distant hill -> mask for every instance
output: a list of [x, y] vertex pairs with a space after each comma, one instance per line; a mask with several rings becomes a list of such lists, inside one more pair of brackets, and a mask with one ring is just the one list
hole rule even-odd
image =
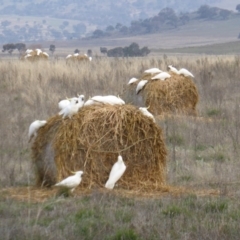
[[[108, 0], [103, 0], [99, 1], [93, 0], [40, 0], [36, 1], [30, 0], [0, 0], [0, 12], [1, 16], [0, 25], [0, 42], [5, 43], [11, 41], [38, 41], [59, 39], [77, 39], [83, 36], [89, 36], [96, 30], [105, 30], [110, 26], [124, 26], [129, 27], [134, 22], [151, 18], [159, 13], [163, 8], [172, 8], [178, 15], [196, 11], [200, 6], [206, 4], [215, 6], [219, 3], [222, 7], [224, 0], [173, 0], [169, 1], [163, 0], [120, 0], [116, 1]], [[227, 8], [226, 0], [224, 6]]]

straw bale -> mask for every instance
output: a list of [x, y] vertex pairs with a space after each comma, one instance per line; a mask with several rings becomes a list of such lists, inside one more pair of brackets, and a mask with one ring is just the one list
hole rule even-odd
[[90, 61], [88, 56], [84, 55], [79, 55], [75, 56], [73, 55], [65, 60], [67, 61], [65, 62], [70, 63], [75, 63], [84, 62], [88, 62]]
[[[147, 74], [143, 74], [139, 79], [139, 80], [132, 84], [127, 86], [124, 92], [123, 97], [126, 103], [131, 103], [138, 106], [150, 106], [149, 111], [155, 115], [160, 115], [166, 113], [174, 113], [191, 115], [196, 116], [197, 112], [196, 108], [199, 100], [199, 95], [195, 84], [191, 78], [176, 74], [172, 72], [168, 72], [172, 76], [164, 81], [156, 80], [150, 80], [155, 75]], [[140, 80], [144, 79], [149, 81], [141, 91], [136, 95], [136, 87]]]
[[39, 53], [41, 54], [37, 55], [37, 52], [38, 51], [34, 50], [30, 53], [29, 54], [30, 56], [26, 58], [24, 57], [27, 55], [26, 52], [23, 56], [22, 55], [20, 59], [26, 61], [35, 62], [41, 60], [47, 61], [49, 59], [47, 55], [46, 55], [41, 52]]
[[162, 129], [149, 118], [142, 114], [135, 106], [129, 105], [103, 105], [92, 105], [81, 108], [79, 112], [70, 119], [59, 116], [54, 116], [48, 120], [46, 125], [39, 129], [38, 134], [32, 146], [32, 157], [36, 170], [37, 186], [41, 185], [50, 186], [63, 179], [71, 175], [70, 171], [82, 170], [85, 171], [79, 188], [90, 189], [94, 187], [103, 187], [107, 180], [113, 164], [117, 161], [118, 154], [121, 154], [125, 163], [127, 168], [122, 178], [118, 181], [117, 186], [123, 189], [157, 189], [165, 183], [166, 149], [162, 134]]

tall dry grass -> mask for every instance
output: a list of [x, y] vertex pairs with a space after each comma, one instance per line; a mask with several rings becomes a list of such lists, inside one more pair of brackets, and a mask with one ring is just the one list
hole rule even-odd
[[[168, 169], [167, 182], [173, 185], [200, 188], [215, 188], [220, 190], [221, 196], [237, 198], [240, 196], [239, 186], [240, 180], [239, 174], [240, 166], [239, 156], [240, 138], [240, 110], [239, 106], [240, 72], [240, 56], [198, 56], [170, 57], [165, 55], [161, 57], [113, 59], [109, 58], [96, 58], [92, 62], [79, 65], [68, 65], [62, 60], [51, 62], [28, 63], [19, 61], [0, 61], [0, 102], [1, 106], [0, 123], [1, 134], [0, 147], [0, 187], [20, 186], [34, 183], [34, 179], [30, 156], [30, 148], [27, 137], [29, 124], [36, 119], [46, 119], [58, 113], [57, 103], [61, 99], [79, 94], [84, 94], [87, 100], [88, 96], [110, 94], [121, 95], [129, 79], [133, 77], [138, 77], [146, 68], [157, 67], [165, 71], [170, 63], [179, 68], [184, 67], [190, 70], [195, 76], [194, 81], [199, 91], [200, 99], [197, 109], [199, 117], [195, 118], [184, 116], [157, 117], [157, 122], [163, 130], [168, 149]], [[206, 225], [211, 222], [212, 214], [205, 218], [201, 215], [205, 225], [201, 229], [201, 223], [196, 219], [192, 222], [188, 221], [186, 216], [181, 218], [182, 210], [188, 207], [187, 202], [172, 203], [169, 211], [167, 203], [148, 202], [142, 208], [138, 206], [144, 203], [137, 202], [132, 209], [134, 216], [129, 218], [126, 223], [134, 225], [134, 231], [146, 239], [152, 234], [148, 229], [154, 229], [155, 233], [152, 239], [160, 239], [156, 237], [162, 235], [164, 239], [190, 239], [208, 239], [206, 233]], [[214, 218], [217, 222], [212, 229], [207, 230], [211, 239], [237, 239], [238, 234], [231, 235], [232, 230], [240, 230], [235, 221], [232, 225], [233, 229], [228, 225], [226, 229], [220, 229], [221, 223]], [[11, 218], [14, 214], [12, 210], [8, 223], [17, 225], [15, 234], [23, 232], [30, 239], [35, 236], [33, 231], [25, 221], [22, 228], [20, 219], [16, 222]], [[156, 230], [157, 215], [152, 214], [145, 216], [158, 208], [159, 204], [167, 209], [160, 214], [163, 214], [162, 221], [167, 217], [167, 222], [163, 223]], [[36, 220], [33, 225], [40, 238], [50, 236], [41, 232], [45, 225], [38, 227], [37, 209], [33, 210], [36, 217], [29, 216], [30, 221]], [[95, 201], [93, 196], [93, 207], [88, 216], [96, 216], [91, 211], [99, 207], [102, 215], [108, 208], [101, 208]], [[141, 218], [151, 222], [145, 232], [140, 228]], [[203, 200], [196, 200], [198, 205], [194, 207], [194, 212], [202, 208], [206, 211], [213, 211], [205, 209]], [[178, 223], [184, 220], [187, 233], [178, 235], [180, 230]], [[63, 215], [68, 214], [79, 205], [75, 202], [73, 206], [64, 211]], [[238, 203], [228, 203], [233, 212], [238, 208]], [[59, 217], [60, 212], [53, 207], [53, 217]], [[10, 232], [4, 224], [4, 236], [9, 236]], [[126, 229], [127, 225], [117, 222], [119, 228]], [[15, 210], [19, 212], [18, 205], [15, 206], [13, 201], [9, 200]], [[110, 227], [108, 222], [102, 231], [106, 233]], [[126, 209], [121, 204], [120, 209], [125, 213], [118, 214], [125, 216]], [[180, 218], [171, 218], [171, 210]], [[64, 223], [58, 222], [51, 225], [60, 227]], [[223, 222], [223, 226], [227, 225], [228, 214]], [[61, 237], [60, 232], [56, 232], [52, 236]], [[127, 232], [133, 239], [137, 239], [133, 233]], [[79, 214], [76, 221], [80, 221], [83, 213]], [[89, 236], [82, 239], [94, 239], [89, 232]], [[30, 206], [21, 216], [28, 214]], [[110, 200], [111, 204], [115, 205], [117, 200]], [[233, 220], [239, 221], [240, 213]], [[5, 213], [4, 209], [0, 207], [0, 212]], [[68, 239], [73, 239], [77, 232], [73, 235]], [[98, 226], [91, 231], [97, 231]], [[107, 216], [111, 219], [110, 212]], [[110, 210], [116, 214], [116, 210]], [[172, 236], [169, 231], [173, 231]], [[97, 233], [102, 237], [101, 233]]]

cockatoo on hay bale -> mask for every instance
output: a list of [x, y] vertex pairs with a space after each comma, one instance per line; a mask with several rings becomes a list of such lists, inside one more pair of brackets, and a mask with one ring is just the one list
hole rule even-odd
[[36, 120], [30, 124], [29, 129], [28, 135], [29, 141], [30, 142], [32, 138], [32, 137], [36, 136], [35, 137], [37, 136], [37, 132], [39, 128], [43, 127], [47, 122], [48, 121], [42, 120]]
[[101, 104], [118, 105], [124, 105], [125, 103], [119, 96], [117, 97], [113, 95], [108, 95], [104, 96], [95, 96], [91, 98], [87, 101], [86, 102], [84, 105], [85, 106], [87, 106], [95, 104]]
[[69, 104], [59, 112], [59, 115], [62, 115], [64, 119], [66, 117], [72, 118], [71, 117], [78, 112], [79, 108], [81, 108], [82, 107], [84, 103], [84, 96], [83, 95], [80, 96], [83, 96], [83, 97], [77, 98], [73, 98], [71, 99]]
[[130, 85], [135, 82], [139, 80], [138, 79], [134, 77], [130, 79], [128, 83], [128, 85]]
[[137, 94], [143, 89], [146, 84], [147, 84], [148, 80], [141, 80], [138, 84], [136, 88], [136, 94]]
[[168, 73], [166, 72], [162, 72], [158, 74], [151, 78], [153, 80], [162, 80], [162, 81], [166, 80], [166, 79], [171, 77], [172, 76]]
[[148, 73], [153, 75], [154, 74], [160, 73], [163, 71], [158, 68], [151, 68], [146, 70], [145, 69], [144, 73]]
[[154, 123], [155, 121], [155, 119], [152, 113], [150, 113], [147, 109], [150, 107], [145, 108], [147, 107], [140, 107], [139, 109], [142, 113], [144, 115], [152, 119], [153, 121]]

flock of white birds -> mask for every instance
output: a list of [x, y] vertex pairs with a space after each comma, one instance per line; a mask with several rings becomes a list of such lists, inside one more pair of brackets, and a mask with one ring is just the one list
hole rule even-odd
[[[58, 104], [60, 111], [58, 114], [62, 116], [63, 119], [67, 117], [71, 119], [71, 117], [79, 111], [82, 107], [96, 104], [120, 105], [124, 105], [125, 103], [121, 98], [113, 95], [101, 96], [97, 96], [91, 97], [84, 103], [84, 95], [77, 95], [79, 96], [68, 99], [61, 100]], [[113, 189], [116, 183], [121, 177], [124, 173], [126, 169], [126, 165], [125, 165], [121, 155], [119, 155], [117, 162], [113, 165], [107, 181], [105, 185], [106, 189]], [[56, 186], [68, 188], [73, 192], [74, 190], [81, 182], [83, 171], [74, 172], [75, 175], [69, 177], [54, 185]], [[163, 81], [166, 79], [172, 77], [169, 73], [161, 71], [159, 68], [152, 68], [145, 71], [144, 73], [155, 75], [150, 79]], [[48, 122], [44, 120], [37, 120], [32, 122], [29, 128], [28, 137], [30, 142], [32, 138], [37, 136], [37, 130], [42, 127]], [[169, 67], [170, 71], [174, 72], [175, 74], [182, 75], [189, 77], [194, 77], [193, 74], [186, 69], [183, 68], [179, 70], [170, 65]], [[141, 113], [150, 118], [155, 122], [154, 116], [148, 111], [146, 107], [140, 107], [139, 110]], [[138, 84], [136, 90], [137, 95], [140, 91], [146, 84], [149, 80], [141, 80]], [[131, 78], [128, 83], [129, 85], [139, 80], [136, 78]]]
[[[165, 72], [161, 70], [158, 68], [151, 68], [144, 71], [144, 74], [148, 74], [152, 75], [151, 80], [159, 80], [164, 81], [169, 78], [171, 78], [171, 75], [167, 72]], [[182, 75], [186, 77], [190, 77], [194, 78], [194, 76], [191, 72], [184, 68], [182, 68], [179, 70], [178, 70], [174, 67], [171, 65], [168, 66], [168, 67], [170, 71], [178, 75]], [[138, 94], [145, 86], [149, 81], [150, 80], [141, 79], [137, 85], [136, 90], [136, 94]], [[134, 77], [129, 80], [128, 85], [130, 85], [140, 80]]]

